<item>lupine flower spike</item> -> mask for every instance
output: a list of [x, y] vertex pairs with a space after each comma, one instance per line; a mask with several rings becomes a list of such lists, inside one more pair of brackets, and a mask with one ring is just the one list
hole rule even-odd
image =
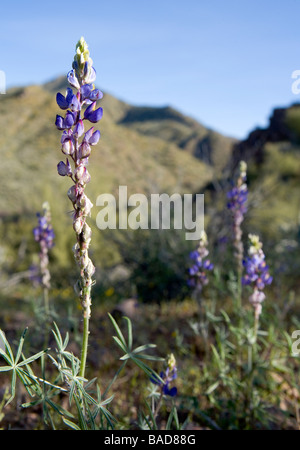
[[241, 224], [247, 211], [248, 190], [246, 182], [247, 180], [247, 166], [245, 162], [241, 160], [239, 170], [239, 175], [235, 184], [232, 188], [227, 194], [228, 201], [227, 206], [230, 211], [231, 211], [233, 219], [233, 236], [235, 252], [235, 256], [237, 260], [239, 273], [241, 273], [242, 269], [243, 254], [244, 250], [242, 240], [242, 233]]
[[49, 203], [46, 202], [42, 204], [43, 210], [43, 214], [37, 213], [38, 221], [38, 226], [33, 229], [33, 232], [35, 241], [39, 242], [40, 248], [40, 264], [41, 280], [41, 284], [44, 289], [50, 289], [50, 273], [48, 267], [49, 259], [48, 255], [48, 251], [54, 246], [54, 239], [55, 235], [51, 223], [51, 215]]
[[[88, 323], [91, 313], [91, 289], [95, 268], [87, 253], [91, 239], [91, 229], [85, 220], [91, 215], [92, 203], [85, 193], [85, 188], [91, 178], [87, 168], [92, 148], [99, 141], [100, 131], [88, 126], [88, 122], [95, 124], [102, 118], [103, 111], [101, 107], [97, 108], [95, 103], [104, 96], [93, 84], [96, 78], [96, 72], [89, 54], [87, 43], [82, 37], [77, 44], [72, 69], [67, 76], [70, 86], [78, 91], [74, 94], [72, 88], [68, 88], [65, 96], [58, 92], [56, 99], [58, 106], [66, 112], [64, 117], [57, 115], [55, 123], [57, 128], [63, 132], [61, 140], [62, 152], [66, 157], [66, 161], [60, 161], [57, 167], [58, 175], [70, 177], [74, 184], [68, 189], [68, 196], [73, 206], [74, 211], [73, 218], [73, 228], [76, 234], [77, 242], [73, 249], [75, 258], [80, 270], [80, 278], [76, 287], [83, 309], [84, 325], [84, 337], [83, 352], [86, 352], [88, 329]], [[86, 355], [82, 355], [82, 377], [84, 372]], [[88, 128], [85, 132], [85, 123]]]
[[194, 288], [199, 293], [201, 293], [204, 286], [208, 284], [207, 271], [211, 271], [214, 266], [207, 257], [210, 254], [207, 248], [208, 242], [206, 233], [203, 231], [200, 238], [199, 245], [197, 249], [190, 253], [190, 257], [193, 263], [189, 270], [189, 278], [188, 282], [189, 286]]
[[263, 291], [266, 285], [272, 284], [272, 278], [269, 272], [269, 268], [265, 261], [265, 257], [259, 237], [255, 235], [249, 234], [249, 238], [250, 244], [247, 258], [243, 261], [246, 273], [243, 278], [242, 281], [244, 285], [253, 285], [253, 291], [249, 298], [250, 303], [252, 304], [254, 308], [256, 322], [258, 319], [262, 310], [262, 303], [265, 299], [265, 295]]
[[157, 379], [153, 377], [150, 379], [152, 383], [157, 385], [161, 387], [161, 392], [163, 395], [167, 395], [172, 397], [176, 396], [177, 392], [177, 388], [174, 386], [170, 389], [170, 385], [173, 381], [173, 380], [177, 378], [177, 373], [176, 360], [173, 354], [171, 354], [167, 357], [166, 362], [166, 370], [160, 372], [160, 377], [163, 381]]

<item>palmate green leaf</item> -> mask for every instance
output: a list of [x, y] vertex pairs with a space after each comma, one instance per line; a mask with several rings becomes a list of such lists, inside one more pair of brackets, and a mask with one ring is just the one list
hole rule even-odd
[[93, 414], [95, 420], [98, 414], [103, 414], [109, 425], [113, 430], [113, 423], [117, 421], [109, 411], [105, 407], [105, 405], [107, 405], [113, 400], [114, 396], [115, 395], [113, 395], [106, 399], [102, 400], [102, 396], [101, 391], [99, 385], [97, 385], [97, 400], [98, 401], [94, 400], [95, 408]]
[[[5, 335], [3, 331], [0, 328], [0, 336], [2, 340], [3, 341], [7, 352], [0, 348], [0, 353], [4, 358], [7, 362], [13, 364], [14, 361], [13, 352], [8, 341], [7, 340]], [[8, 351], [8, 355], [7, 353]]]
[[29, 328], [26, 328], [23, 333], [20, 339], [18, 347], [17, 352], [15, 359], [15, 364], [18, 364], [18, 362], [22, 354], [22, 351], [24, 343], [26, 333], [28, 329]]
[[[29, 370], [29, 364], [41, 357], [48, 350], [44, 350], [35, 354], [30, 357], [26, 358], [25, 357], [22, 352], [24, 342], [27, 329], [27, 327], [20, 338], [15, 358], [13, 352], [2, 330], [0, 330], [1, 334], [7, 353], [2, 350], [1, 354], [9, 365], [0, 367], [0, 372], [5, 372], [12, 371], [11, 386], [11, 395], [6, 404], [7, 406], [13, 400], [15, 396], [17, 375], [21, 381], [24, 385], [28, 393], [32, 396], [37, 393], [38, 387], [38, 377], [34, 376], [32, 371]], [[22, 359], [19, 363], [19, 361], [22, 357]]]
[[127, 321], [128, 331], [128, 348], [131, 349], [132, 347], [133, 340], [132, 331], [132, 325], [131, 320], [127, 317], [125, 315], [124, 319]]
[[63, 422], [72, 429], [78, 431], [80, 431], [81, 430], [79, 426], [70, 420], [64, 417], [63, 418]]
[[127, 351], [126, 345], [124, 345], [120, 339], [118, 337], [114, 336], [113, 337], [114, 340], [125, 354]]
[[[47, 353], [48, 349], [41, 351], [36, 354], [31, 356], [31, 357], [24, 359], [22, 359], [24, 360], [16, 365], [19, 367], [23, 367], [21, 366], [27, 365], [31, 363], [39, 358], [46, 353]], [[22, 357], [24, 358], [23, 354]]]
[[74, 398], [77, 409], [78, 414], [79, 426], [81, 430], [88, 430], [88, 424], [86, 420], [85, 415], [83, 411], [81, 400], [75, 395]]
[[132, 355], [131, 360], [149, 377], [151, 377], [153, 375], [158, 376], [152, 368], [151, 368], [143, 362], [141, 361], [136, 357], [133, 357]]
[[0, 372], [6, 372], [12, 370], [12, 366], [0, 366]]
[[142, 354], [141, 352], [149, 349], [156, 348], [156, 344], [145, 344], [140, 346], [133, 350], [132, 349], [133, 338], [132, 333], [132, 325], [130, 320], [127, 316], [123, 318], [127, 321], [128, 333], [128, 345], [121, 330], [116, 322], [113, 317], [109, 313], [109, 316], [117, 333], [118, 336], [113, 336], [113, 338], [118, 345], [122, 350], [125, 354], [119, 359], [126, 363], [129, 359], [140, 368], [148, 377], [154, 376], [163, 383], [163, 381], [157, 373], [145, 363], [141, 360], [162, 361], [165, 359], [160, 357]]
[[[143, 345], [142, 345], [136, 348], [131, 352], [134, 354], [139, 353], [145, 350], [148, 350], [150, 348], [156, 348], [156, 344], [145, 344]], [[159, 358], [163, 360], [165, 359], [163, 358]], [[160, 357], [156, 357], [154, 358], [158, 358]]]
[[55, 338], [58, 348], [58, 349], [60, 352], [64, 352], [68, 345], [69, 341], [69, 334], [67, 331], [64, 342], [60, 332], [60, 331], [56, 323], [54, 321], [55, 332], [53, 329], [52, 332]]
[[166, 426], [166, 430], [171, 430], [171, 428], [173, 420], [174, 420], [176, 430], [180, 430], [181, 428], [179, 422], [177, 411], [176, 407], [174, 406], [173, 406], [169, 415]]
[[[145, 400], [145, 404], [147, 409], [148, 409], [149, 414], [149, 418], [143, 413], [143, 417], [147, 425], [150, 430], [156, 430], [158, 429], [155, 417], [154, 416], [152, 409], [147, 400]], [[149, 419], [151, 419], [152, 423], [152, 427], [150, 421]]]
[[127, 348], [126, 340], [125, 339], [122, 332], [117, 323], [110, 313], [108, 313], [109, 316], [116, 331], [120, 341], [123, 345], [123, 346]]
[[101, 407], [101, 412], [104, 416], [108, 423], [112, 430], [114, 427], [114, 423], [118, 421], [116, 419], [105, 407]]

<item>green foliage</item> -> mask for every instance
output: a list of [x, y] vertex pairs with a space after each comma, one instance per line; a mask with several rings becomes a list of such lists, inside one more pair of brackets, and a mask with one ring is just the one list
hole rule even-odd
[[129, 277], [126, 284], [123, 283], [122, 288], [123, 295], [126, 295], [126, 285], [127, 283], [128, 296], [132, 295], [131, 288], [135, 285], [136, 294], [139, 300], [145, 302], [159, 302], [163, 299], [167, 300], [175, 299], [182, 300], [188, 294], [187, 281], [187, 277], [189, 265], [189, 254], [193, 247], [193, 242], [185, 240], [185, 230], [174, 230], [151, 230], [119, 231], [114, 230], [104, 234], [107, 242], [111, 241], [116, 248], [126, 266], [129, 271]]
[[[219, 429], [278, 429], [299, 427], [299, 359], [292, 357], [292, 332], [299, 327], [299, 206], [299, 110], [293, 107], [287, 111], [286, 124], [294, 133], [294, 141], [266, 143], [262, 148], [263, 160], [259, 165], [250, 157], [249, 166], [250, 210], [244, 223], [244, 235], [250, 230], [261, 235], [275, 281], [268, 290], [259, 324], [254, 322], [253, 311], [248, 301], [248, 290], [241, 288], [230, 246], [222, 252], [218, 241], [220, 231], [230, 236], [231, 229], [224, 217], [225, 192], [223, 188], [222, 171], [231, 153], [232, 140], [224, 138], [169, 108], [135, 108], [106, 94], [103, 103], [105, 114], [101, 125], [103, 146], [92, 154], [91, 176], [97, 182], [87, 188], [94, 205], [98, 195], [105, 192], [117, 194], [118, 185], [127, 185], [131, 192], [199, 192], [207, 186], [206, 205], [209, 226], [216, 244], [211, 253], [215, 266], [214, 277], [201, 297], [192, 298], [186, 284], [189, 251], [193, 249], [193, 242], [186, 241], [183, 232], [149, 230], [100, 232], [95, 225], [96, 207], [92, 216], [93, 239], [92, 258], [97, 268], [97, 282], [93, 289], [93, 312], [87, 376], [80, 376], [79, 342], [80, 328], [72, 287], [77, 277], [71, 249], [74, 243], [65, 182], [56, 173], [59, 151], [53, 121], [57, 110], [53, 90], [65, 87], [65, 81], [59, 80], [42, 87], [36, 86], [10, 90], [0, 103], [2, 122], [0, 145], [2, 179], [6, 180], [0, 187], [1, 221], [0, 226], [1, 302], [2, 310], [0, 340], [5, 345], [0, 351], [0, 374], [10, 392], [0, 404], [0, 419], [5, 422], [5, 411], [20, 401], [18, 390], [24, 388], [31, 401], [20, 400], [24, 410], [36, 408], [44, 421], [37, 426], [54, 429], [70, 428], [76, 430], [140, 428], [146, 430], [181, 430], [193, 425], [199, 428]], [[38, 291], [33, 291], [30, 283], [20, 281], [36, 258], [38, 250], [32, 236], [36, 212], [43, 200], [49, 200], [57, 243], [50, 255], [50, 267], [53, 283], [49, 296], [50, 310], [40, 304]], [[171, 350], [175, 353], [178, 364], [178, 396], [171, 399], [149, 381], [153, 375], [158, 380], [163, 356]], [[111, 313], [107, 321], [107, 311], [113, 311], [116, 300], [137, 294], [141, 314], [131, 319], [125, 316], [125, 332]], [[127, 277], [118, 283], [110, 275], [112, 267], [125, 266]], [[34, 328], [31, 338], [24, 332], [19, 338], [15, 330], [27, 319]], [[115, 357], [112, 340], [122, 354]], [[37, 351], [42, 339], [47, 350]], [[49, 335], [50, 318], [56, 320]], [[3, 333], [7, 326], [10, 339]], [[111, 324], [115, 334], [111, 340]]]

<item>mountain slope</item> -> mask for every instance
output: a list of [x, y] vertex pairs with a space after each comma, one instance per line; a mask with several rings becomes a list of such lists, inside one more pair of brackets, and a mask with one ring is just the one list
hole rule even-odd
[[[130, 105], [106, 93], [103, 100], [103, 104], [106, 112], [114, 123], [124, 126], [129, 129], [135, 130], [138, 134], [161, 139], [168, 143], [172, 143], [181, 149], [207, 164], [211, 166], [219, 175], [227, 163], [231, 155], [233, 145], [237, 143], [237, 139], [225, 136], [215, 131], [204, 126], [195, 120], [168, 106], [162, 107], [136, 106]], [[55, 93], [60, 90], [63, 91], [68, 87], [64, 76], [43, 85], [51, 92]]]
[[234, 146], [228, 170], [230, 174], [237, 166], [240, 160], [245, 160], [248, 165], [248, 178], [251, 206], [249, 213], [249, 225], [252, 229], [264, 234], [265, 238], [273, 246], [283, 236], [293, 239], [296, 235], [300, 217], [300, 204], [299, 199], [300, 175], [300, 104], [295, 104], [288, 107], [275, 108], [272, 112], [267, 127], [253, 130], [245, 140], [238, 143]]
[[[0, 150], [1, 165], [0, 170], [2, 182], [0, 186], [0, 230], [3, 246], [9, 260], [14, 261], [16, 251], [24, 239], [32, 250], [37, 247], [32, 238], [32, 230], [36, 221], [35, 215], [45, 200], [49, 201], [52, 211], [53, 225], [57, 235], [55, 248], [53, 254], [58, 264], [67, 264], [72, 258], [71, 250], [74, 239], [70, 214], [71, 206], [67, 196], [67, 191], [71, 184], [71, 180], [58, 176], [56, 167], [58, 162], [66, 157], [60, 152], [60, 140], [61, 134], [54, 125], [56, 114], [61, 114], [55, 99], [57, 91], [65, 92], [66, 78], [60, 78], [42, 86], [32, 86], [10, 89], [7, 94], [0, 97], [0, 115], [1, 119]], [[97, 196], [103, 193], [111, 193], [117, 196], [119, 185], [128, 185], [128, 196], [134, 193], [189, 193], [200, 192], [213, 178], [214, 167], [194, 157], [193, 153], [179, 146], [176, 139], [162, 136], [165, 132], [165, 119], [158, 115], [159, 109], [152, 108], [157, 130], [162, 125], [159, 132], [145, 133], [130, 124], [125, 120], [135, 108], [106, 93], [100, 103], [104, 110], [103, 118], [97, 126], [101, 132], [101, 139], [97, 146], [93, 148], [89, 170], [93, 179], [87, 187], [87, 193], [94, 205], [91, 221], [93, 227], [95, 252], [103, 252], [103, 238], [95, 225], [95, 219], [98, 209], [95, 205]], [[189, 120], [178, 113], [178, 120], [173, 119], [177, 113], [173, 111], [167, 129], [174, 128], [175, 135], [180, 126], [188, 127]]]

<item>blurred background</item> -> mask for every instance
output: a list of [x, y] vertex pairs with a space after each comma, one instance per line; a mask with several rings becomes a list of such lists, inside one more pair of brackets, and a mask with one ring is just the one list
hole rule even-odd
[[[71, 67], [77, 41], [82, 35], [87, 40], [97, 73], [96, 85], [105, 92], [103, 100], [104, 117], [100, 123], [101, 142], [93, 151], [90, 168], [93, 179], [87, 189], [93, 204], [101, 193], [118, 194], [118, 185], [128, 185], [128, 193], [204, 193], [207, 230], [212, 249], [226, 257], [226, 243], [230, 242], [230, 218], [226, 210], [226, 193], [238, 162], [243, 159], [248, 163], [249, 209], [244, 225], [244, 238], [249, 231], [260, 234], [271, 254], [269, 258], [281, 277], [286, 276], [289, 284], [287, 290], [298, 287], [299, 205], [299, 163], [300, 114], [297, 81], [291, 75], [300, 68], [298, 14], [300, 7], [298, 1], [276, 2], [201, 1], [125, 2], [118, 1], [82, 3], [75, 0], [72, 4], [11, 1], [1, 5], [0, 31], [2, 44], [0, 70], [5, 73], [6, 93], [0, 95], [1, 131], [0, 135], [1, 173], [0, 201], [1, 267], [0, 287], [6, 293], [27, 279], [29, 268], [36, 263], [38, 249], [31, 232], [43, 202], [49, 201], [56, 238], [51, 257], [53, 281], [58, 287], [69, 286], [68, 276], [76, 278], [72, 254], [73, 236], [69, 201], [66, 194], [70, 184], [56, 173], [56, 166], [62, 157], [60, 149], [60, 134], [53, 124], [59, 110], [55, 100], [56, 92], [65, 92], [67, 73]], [[185, 241], [183, 233], [172, 231], [133, 232], [116, 230], [100, 232], [94, 224], [98, 209], [94, 206], [91, 222], [93, 229], [92, 257], [97, 267], [99, 295], [116, 293], [120, 283], [120, 296], [138, 296], [143, 301], [186, 296], [186, 279], [189, 252], [196, 243]]]
[[[44, 201], [49, 202], [56, 245], [49, 251], [51, 282], [49, 297], [53, 317], [74, 333], [74, 352], [79, 352], [81, 313], [73, 288], [78, 276], [72, 250], [75, 240], [72, 224], [72, 206], [66, 194], [72, 181], [57, 175], [57, 163], [64, 158], [60, 146], [61, 132], [55, 128], [56, 114], [61, 114], [56, 102], [56, 92], [64, 94], [67, 87], [66, 75], [71, 68], [77, 41], [84, 35], [97, 73], [96, 86], [103, 91], [103, 118], [96, 127], [101, 131], [101, 140], [92, 150], [89, 168], [92, 177], [86, 191], [94, 206], [89, 221], [93, 233], [89, 255], [96, 267], [89, 367], [106, 373], [113, 367], [107, 310], [131, 316], [140, 344], [149, 339], [158, 344], [161, 356], [173, 350], [179, 362], [179, 386], [195, 406], [219, 375], [219, 367], [205, 371], [212, 359], [208, 349], [207, 335], [196, 333], [189, 321], [198, 317], [198, 306], [188, 285], [189, 254], [199, 243], [185, 240], [185, 230], [98, 230], [96, 198], [107, 192], [118, 198], [119, 186], [128, 186], [128, 195], [142, 193], [149, 197], [154, 193], [204, 194], [205, 222], [210, 259], [215, 268], [203, 293], [209, 307], [209, 320], [221, 330], [226, 316], [216, 317], [223, 308], [232, 308], [236, 266], [233, 256], [232, 219], [227, 207], [227, 195], [241, 160], [247, 161], [248, 210], [242, 225], [245, 252], [248, 233], [259, 234], [273, 280], [264, 303], [262, 327], [269, 330], [270, 346], [264, 356], [266, 361], [273, 350], [279, 351], [280, 370], [284, 371], [281, 356], [290, 358], [284, 344], [279, 344], [275, 331], [299, 329], [300, 217], [300, 95], [297, 74], [300, 69], [300, 5], [297, 0], [271, 1], [174, 0], [71, 2], [12, 1], [0, 4], [1, 82], [5, 79], [5, 93], [0, 94], [0, 325], [12, 339], [29, 324], [34, 331], [29, 350], [37, 348], [43, 327], [41, 287], [36, 283], [35, 269], [39, 264], [39, 247], [32, 234]], [[295, 395], [287, 389], [283, 404], [281, 393], [283, 378], [279, 377], [265, 388], [266, 396], [279, 392], [278, 427], [291, 417], [293, 429]], [[133, 373], [117, 406], [127, 412], [128, 391], [135, 399], [137, 379]], [[214, 420], [218, 420], [219, 411], [225, 411], [224, 428], [229, 427], [222, 398], [216, 390]], [[252, 318], [252, 310], [245, 291], [243, 303]], [[237, 405], [242, 406], [240, 387], [237, 383]], [[225, 384], [229, 404], [233, 397]], [[197, 421], [204, 419], [198, 410]], [[264, 385], [264, 373], [259, 381]]]

